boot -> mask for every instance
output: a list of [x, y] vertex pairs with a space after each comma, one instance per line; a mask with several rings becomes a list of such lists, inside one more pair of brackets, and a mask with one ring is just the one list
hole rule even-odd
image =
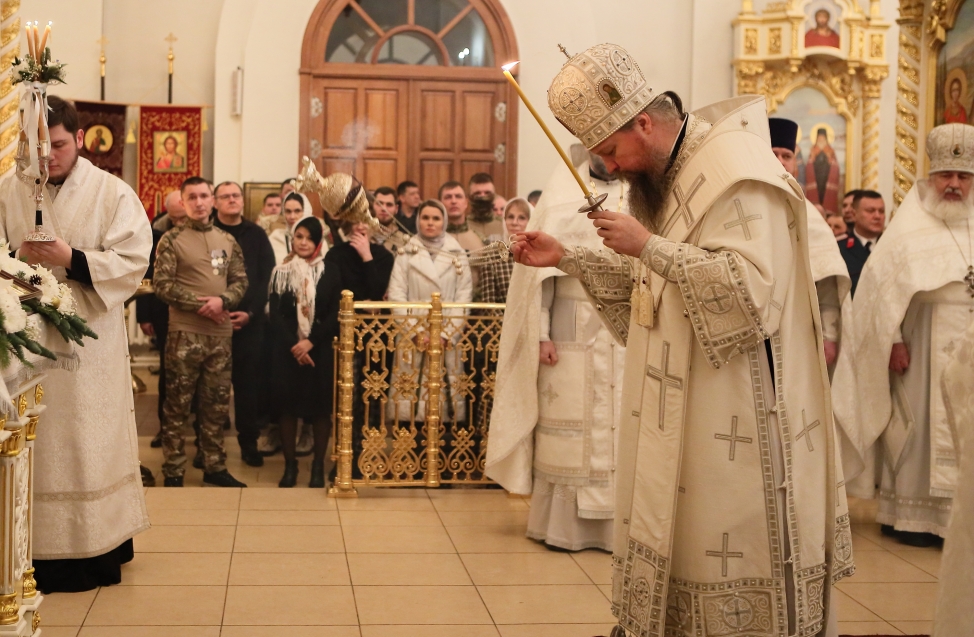
[[324, 471], [324, 459], [319, 460], [313, 460], [311, 470], [311, 477], [309, 483], [309, 488], [324, 488], [325, 484]]
[[279, 488], [291, 488], [295, 486], [297, 480], [298, 470], [298, 463], [296, 459], [294, 460], [285, 460], [285, 469], [284, 474], [279, 483]]

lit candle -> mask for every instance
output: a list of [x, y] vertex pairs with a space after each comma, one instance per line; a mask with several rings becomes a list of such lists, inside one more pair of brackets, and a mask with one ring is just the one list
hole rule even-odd
[[514, 88], [522, 101], [536, 120], [571, 172], [587, 199], [591, 199], [593, 195], [569, 158], [539, 114], [533, 106], [510, 72], [513, 67], [519, 63], [518, 61], [502, 66], [504, 76]]
[[46, 45], [52, 29], [52, 24], [50, 21], [45, 28], [44, 32], [41, 38], [40, 45], [38, 48], [38, 54], [43, 57], [44, 53], [46, 49]]
[[32, 57], [34, 57], [34, 43], [33, 43], [31, 27], [29, 21], [25, 26], [26, 36], [27, 40], [28, 54]]
[[40, 43], [40, 36], [38, 28], [38, 22], [34, 21], [32, 28], [32, 34], [34, 45], [34, 56], [38, 63], [40, 62], [41, 51], [37, 48]]

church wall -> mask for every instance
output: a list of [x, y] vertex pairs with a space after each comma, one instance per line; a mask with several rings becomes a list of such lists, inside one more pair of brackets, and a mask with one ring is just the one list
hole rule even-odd
[[[204, 174], [217, 180], [276, 181], [293, 175], [297, 168], [300, 95], [298, 69], [305, 26], [318, 0], [168, 0], [161, 4], [130, 0], [22, 0], [21, 18], [55, 22], [55, 54], [69, 65], [68, 84], [51, 91], [69, 98], [98, 99], [98, 38], [104, 33], [108, 58], [107, 100], [161, 104], [166, 98], [166, 35], [171, 31], [177, 36], [174, 102], [214, 105], [205, 112], [211, 130], [205, 134]], [[561, 42], [572, 53], [599, 41], [613, 41], [628, 48], [656, 90], [674, 90], [681, 94], [688, 108], [696, 108], [730, 96], [733, 89], [731, 22], [740, 10], [737, 0], [688, 0], [684, 2], [613, 0], [561, 0], [557, 2], [501, 0], [515, 30], [521, 60], [520, 83], [565, 146], [574, 141], [548, 114], [545, 97], [548, 83], [564, 60], [556, 45]], [[518, 194], [542, 187], [559, 159], [524, 107], [519, 109]], [[880, 185], [883, 195], [891, 196], [895, 108], [895, 84], [898, 0], [882, 0], [883, 15], [893, 25], [887, 42], [891, 76], [885, 83], [881, 112]], [[233, 70], [244, 67], [243, 116], [231, 116]], [[125, 177], [134, 177], [134, 153], [130, 153]]]

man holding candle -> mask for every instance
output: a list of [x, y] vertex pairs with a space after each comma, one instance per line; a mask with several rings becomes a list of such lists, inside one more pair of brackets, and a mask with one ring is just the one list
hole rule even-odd
[[609, 251], [563, 245], [541, 232], [519, 234], [513, 251], [518, 262], [535, 267], [556, 267], [581, 281], [606, 326], [627, 346], [617, 483], [613, 608], [620, 625], [612, 633], [662, 636], [664, 631], [710, 635], [837, 634], [831, 594], [832, 583], [854, 572], [848, 512], [836, 445], [821, 327], [807, 249], [806, 208], [801, 189], [772, 154], [764, 98], [744, 95], [685, 115], [677, 95], [653, 92], [632, 57], [623, 48], [605, 43], [569, 59], [549, 88], [549, 105], [559, 121], [629, 184], [630, 216], [600, 209], [589, 214]]

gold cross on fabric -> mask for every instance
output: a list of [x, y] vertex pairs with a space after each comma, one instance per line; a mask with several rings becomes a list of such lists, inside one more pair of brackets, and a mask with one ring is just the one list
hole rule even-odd
[[691, 201], [706, 181], [706, 177], [701, 173], [693, 182], [690, 187], [689, 193], [685, 194], [679, 182], [673, 186], [673, 193], [678, 205], [676, 210], [671, 216], [663, 230], [662, 236], [666, 236], [675, 224], [680, 216], [684, 218], [687, 228], [690, 228], [695, 219], [689, 207]]
[[664, 342], [661, 357], [661, 368], [656, 368], [649, 364], [646, 367], [646, 375], [651, 378], [658, 381], [660, 385], [659, 414], [659, 426], [660, 430], [664, 430], [665, 401], [667, 386], [683, 391], [683, 379], [670, 374], [668, 369], [670, 349], [670, 342]]
[[720, 557], [722, 560], [722, 576], [727, 578], [728, 572], [728, 559], [733, 558], [743, 558], [744, 556], [742, 552], [729, 552], [729, 533], [723, 533], [722, 540], [722, 547], [721, 551], [706, 551], [706, 555], [712, 557]]
[[738, 220], [724, 224], [724, 228], [729, 230], [735, 227], [741, 226], [743, 229], [745, 240], [751, 240], [752, 236], [749, 227], [749, 222], [762, 219], [762, 215], [757, 214], [746, 216], [744, 212], [743, 207], [739, 199], [734, 200], [738, 215]]
[[741, 442], [747, 444], [753, 443], [753, 439], [749, 437], [740, 437], [737, 435], [738, 425], [738, 416], [732, 417], [731, 431], [730, 435], [722, 434], [714, 434], [715, 439], [722, 440], [730, 442], [729, 461], [734, 461], [735, 457], [736, 447], [737, 442]]
[[814, 451], [813, 443], [812, 442], [810, 432], [821, 425], [819, 419], [810, 424], [807, 423], [806, 412], [802, 410], [803, 429], [795, 438], [796, 442], [804, 436], [806, 440], [807, 447], [810, 452]]

